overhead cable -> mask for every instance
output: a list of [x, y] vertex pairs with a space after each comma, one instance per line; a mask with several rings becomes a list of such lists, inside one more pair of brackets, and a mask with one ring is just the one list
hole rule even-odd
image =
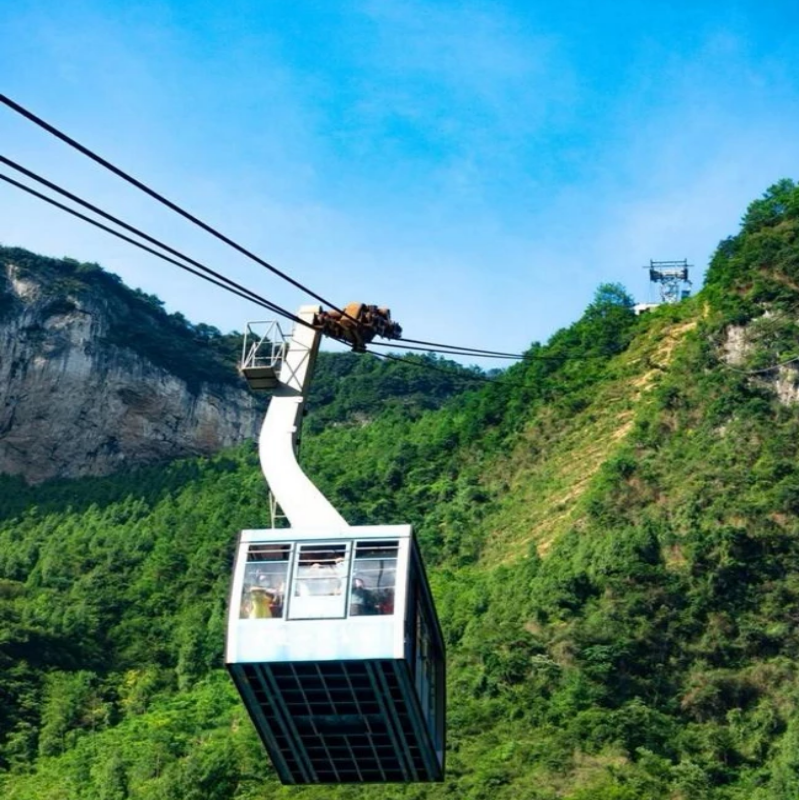
[[[465, 356], [471, 356], [478, 357], [478, 355], [469, 350], [463, 350], [459, 348], [448, 349], [432, 348], [411, 345], [399, 344], [394, 340], [390, 341], [382, 342], [373, 341], [371, 344], [375, 346], [389, 347], [393, 349], [398, 349], [419, 352], [423, 352], [436, 353], [444, 355]], [[483, 358], [488, 358], [512, 360], [523, 360], [527, 357], [522, 355], [482, 353], [479, 357]], [[401, 339], [404, 342], [409, 340]]]
[[798, 361], [798, 356], [794, 356], [788, 359], [787, 359], [768, 367], [758, 369], [748, 370], [743, 369], [732, 366], [722, 359], [717, 359], [721, 364], [731, 371], [742, 374], [749, 375], [754, 375], [768, 373], [787, 365]]
[[[0, 155], [0, 162], [10, 167], [112, 222], [159, 247], [218, 279], [212, 282], [217, 284], [221, 281], [234, 287], [241, 296], [248, 296], [260, 305], [293, 321], [308, 325], [294, 314], [190, 257], [94, 205], [4, 156]], [[72, 213], [68, 207], [55, 203], [61, 209]], [[25, 185], [8, 180], [20, 188], [25, 189]], [[42, 199], [49, 202], [46, 196], [31, 192]], [[100, 225], [106, 232], [115, 233], [112, 229]], [[82, 215], [76, 215], [93, 224], [91, 219]], [[126, 241], [137, 244], [134, 240], [124, 237]], [[148, 252], [155, 252], [148, 248]]]
[[198, 264], [202, 272], [182, 263], [95, 220], [7, 176], [0, 173], [0, 179], [74, 216], [172, 264], [223, 289], [301, 324], [311, 327], [308, 323], [293, 314], [214, 271], [192, 260], [192, 263]]
[[488, 350], [469, 347], [464, 347], [456, 345], [449, 345], [440, 343], [404, 338], [401, 339], [404, 343], [421, 345], [433, 348], [438, 352], [448, 349], [458, 350], [477, 355], [482, 355], [515, 358], [524, 358], [524, 354], [516, 354], [499, 351]]
[[209, 225], [108, 161], [3, 94], [0, 94], [0, 102], [13, 110], [129, 183], [239, 252], [316, 299], [323, 304], [339, 312], [344, 316], [349, 317], [344, 311], [313, 291]]
[[[349, 319], [354, 319], [343, 310], [309, 288], [253, 253], [113, 164], [0, 92], [0, 102], [145, 193], [234, 249], [317, 300], [324, 305], [330, 307]], [[415, 349], [420, 351], [465, 356], [471, 355], [490, 358], [504, 358], [518, 360], [552, 360], [557, 361], [572, 360], [573, 357], [545, 356], [511, 353], [411, 339], [401, 339], [408, 345], [421, 345], [416, 348], [406, 347], [402, 349]], [[71, 195], [3, 157], [3, 162], [67, 196]], [[76, 199], [75, 201], [116, 222], [150, 241], [154, 240], [85, 202]], [[297, 321], [297, 317], [286, 310], [275, 307], [275, 311]], [[170, 252], [177, 252], [158, 241], [158, 246]], [[582, 358], [606, 357], [599, 355]], [[392, 346], [378, 342], [382, 346]], [[229, 280], [218, 275], [223, 280]]]
[[[337, 311], [345, 317], [353, 319], [349, 314], [325, 298], [277, 268], [179, 206], [145, 184], [138, 180], [5, 95], [0, 93], [0, 102], [124, 180], [150, 196], [176, 213], [182, 216], [234, 249], [325, 305]], [[425, 347], [435, 348], [436, 352], [449, 352], [454, 355], [471, 355], [525, 360], [530, 356], [410, 339], [402, 339], [408, 344], [416, 344]], [[567, 360], [556, 357], [546, 357], [538, 356], [539, 360]]]
[[[130, 232], [174, 255], [213, 277], [209, 282], [231, 291], [244, 299], [248, 299], [296, 323], [309, 327], [314, 327], [292, 313], [156, 238], [113, 215], [5, 156], [0, 155], [0, 163], [4, 164]], [[372, 342], [373, 346], [393, 347], [399, 349], [456, 356], [478, 356], [485, 358], [520, 360], [566, 360], [568, 357], [550, 356], [532, 356], [524, 354], [515, 354], [472, 348], [462, 348], [452, 345], [439, 345], [435, 347], [425, 347], [393, 342]], [[63, 205], [5, 176], [0, 176], [5, 181], [69, 213], [158, 257], [164, 258], [161, 254]], [[172, 259], [163, 258], [193, 274], [198, 275], [196, 270], [188, 269]], [[415, 342], [420, 340], [403, 339], [402, 342]], [[433, 345], [438, 343], [425, 343]]]
[[[0, 174], [0, 179], [53, 206], [133, 245], [204, 280], [305, 327], [315, 327], [296, 315], [218, 272], [83, 199], [4, 156], [0, 155], [0, 163], [7, 165], [134, 234], [187, 262], [182, 263], [159, 252], [5, 175]], [[498, 351], [478, 350], [474, 348], [456, 349], [452, 346], [446, 350], [408, 346], [394, 342], [372, 342], [372, 346], [377, 345], [409, 350], [439, 353], [443, 355], [468, 356], [479, 354], [486, 358], [501, 358], [521, 360], [532, 357], [525, 355], [505, 354]], [[379, 357], [435, 369], [453, 375], [452, 370], [424, 362], [416, 362], [390, 355], [368, 351]], [[499, 381], [478, 375], [465, 375], [461, 372], [457, 377], [494, 383]], [[533, 356], [534, 359], [574, 360], [576, 356], [566, 357]], [[348, 343], [335, 337], [331, 337], [344, 344]]]
[[[386, 342], [372, 342], [373, 346], [396, 348], [413, 351], [436, 353], [443, 355], [468, 356], [514, 360], [527, 362], [534, 361], [549, 361], [560, 362], [580, 360], [588, 360], [596, 358], [608, 359], [609, 353], [579, 355], [553, 355], [525, 353], [521, 354], [515, 354], [484, 350], [454, 345], [440, 345], [432, 347], [415, 346], [404, 344], [398, 344], [394, 341]], [[402, 338], [398, 340], [404, 343], [418, 341]]]
[[[314, 327], [299, 317], [181, 252], [134, 226], [115, 216], [5, 156], [0, 155], [0, 162], [115, 224], [187, 262], [201, 271], [211, 275], [217, 279], [208, 281], [223, 288], [228, 288], [225, 283], [233, 287], [233, 293], [252, 301], [284, 317], [307, 327]], [[9, 178], [0, 176], [4, 180], [33, 195], [69, 213], [159, 257], [163, 257], [159, 253], [79, 213]], [[393, 346], [403, 349], [431, 352], [441, 352], [428, 348], [416, 347], [390, 343], [372, 342], [376, 345]], [[491, 351], [480, 351], [486, 358], [504, 358], [523, 359], [522, 355], [503, 354]], [[448, 349], [445, 354], [469, 356], [473, 354], [471, 347], [462, 352], [455, 349]], [[164, 259], [171, 263], [183, 267], [172, 259]], [[195, 270], [187, 269], [191, 274], [198, 274]]]
[[523, 388], [523, 384], [490, 378], [476, 373], [468, 373], [456, 372], [452, 369], [422, 360], [416, 361], [386, 353], [379, 353], [369, 349], [365, 351], [381, 359], [383, 359], [425, 368], [447, 374], [456, 379], [471, 380], [512, 388], [512, 387]]

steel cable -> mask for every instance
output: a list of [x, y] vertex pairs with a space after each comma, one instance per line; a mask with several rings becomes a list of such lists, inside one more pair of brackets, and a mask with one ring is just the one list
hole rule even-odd
[[301, 283], [272, 265], [187, 211], [83, 145], [3, 94], [0, 94], [0, 102], [110, 171], [167, 207], [190, 221], [234, 249], [316, 299], [323, 304], [350, 318], [345, 312]]
[[[137, 228], [112, 215], [65, 189], [20, 165], [4, 156], [0, 155], [0, 162], [12, 168], [78, 204], [146, 240], [216, 278], [212, 283], [223, 286], [220, 281], [228, 284], [238, 290], [236, 293], [243, 297], [250, 295], [253, 300], [268, 309], [297, 323], [310, 326], [294, 314], [208, 267]], [[10, 183], [27, 191], [29, 190], [25, 185], [4, 177]], [[55, 202], [51, 203], [68, 212], [73, 213], [68, 207]], [[30, 190], [31, 193], [46, 201], [51, 202], [46, 196]], [[75, 214], [85, 221], [95, 224], [91, 219], [83, 215]], [[108, 232], [117, 235], [113, 230], [105, 226], [97, 225]], [[138, 244], [127, 237], [120, 237], [134, 244]], [[149, 248], [145, 248], [149, 252], [157, 254]], [[193, 269], [191, 274], [198, 274]]]
[[197, 270], [149, 247], [71, 208], [7, 176], [0, 173], [0, 179], [76, 217], [168, 262], [221, 288], [301, 324], [312, 327], [307, 323], [279, 306], [225, 278], [209, 268], [200, 266], [208, 275]]

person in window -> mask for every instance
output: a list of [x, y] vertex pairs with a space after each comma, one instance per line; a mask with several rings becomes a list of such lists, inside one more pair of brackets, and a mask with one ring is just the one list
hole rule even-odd
[[377, 613], [384, 615], [390, 615], [394, 614], [394, 588], [387, 588], [379, 591], [379, 595], [377, 598]]
[[350, 607], [350, 616], [369, 615], [374, 615], [378, 613], [373, 592], [365, 586], [363, 579], [356, 577], [353, 581], [352, 585]]
[[281, 618], [283, 615], [283, 608], [285, 588], [285, 583], [281, 581], [276, 589], [271, 589], [270, 608], [272, 618]]
[[260, 586], [254, 586], [250, 588], [250, 600], [249, 619], [268, 619], [273, 617], [272, 607], [276, 594], [275, 590]]
[[302, 583], [298, 583], [297, 595], [321, 595], [328, 596], [341, 594], [342, 586], [341, 578], [346, 575], [347, 565], [342, 557], [338, 557], [334, 561], [314, 562], [300, 575], [303, 579]]

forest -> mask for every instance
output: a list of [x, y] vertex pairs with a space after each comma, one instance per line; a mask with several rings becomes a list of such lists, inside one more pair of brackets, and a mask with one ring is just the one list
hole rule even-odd
[[[351, 524], [412, 523], [427, 564], [448, 651], [448, 775], [443, 784], [293, 788], [280, 786], [223, 666], [224, 627], [234, 544], [240, 529], [270, 526], [265, 486], [252, 441], [210, 457], [122, 471], [108, 477], [54, 480], [31, 487], [18, 477], [0, 475], [0, 795], [7, 800], [263, 800], [300, 795], [309, 798], [464, 798], [470, 800], [790, 800], [798, 795], [797, 489], [798, 188], [783, 179], [747, 207], [739, 232], [720, 243], [697, 295], [637, 317], [624, 287], [602, 284], [578, 321], [528, 350], [520, 363], [492, 376], [432, 356], [396, 363], [350, 354], [323, 354], [300, 453], [303, 467]], [[110, 285], [129, 312], [119, 317], [148, 353], [159, 349], [146, 338], [152, 314], [166, 315], [156, 298], [139, 296], [111, 279]], [[231, 352], [232, 338], [173, 318], [187, 343], [204, 336], [211, 353]], [[90, 279], [110, 281], [98, 266]]]

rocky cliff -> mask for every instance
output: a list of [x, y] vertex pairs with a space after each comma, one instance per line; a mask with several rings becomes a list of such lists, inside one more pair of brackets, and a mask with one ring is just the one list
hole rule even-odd
[[179, 315], [167, 315], [157, 299], [128, 289], [117, 279], [97, 266], [66, 260], [46, 259], [16, 248], [0, 248], [0, 472], [20, 474], [34, 483], [48, 478], [106, 474], [119, 467], [211, 452], [256, 435], [261, 412], [256, 401], [236, 379], [233, 343], [208, 326], [193, 326]]

